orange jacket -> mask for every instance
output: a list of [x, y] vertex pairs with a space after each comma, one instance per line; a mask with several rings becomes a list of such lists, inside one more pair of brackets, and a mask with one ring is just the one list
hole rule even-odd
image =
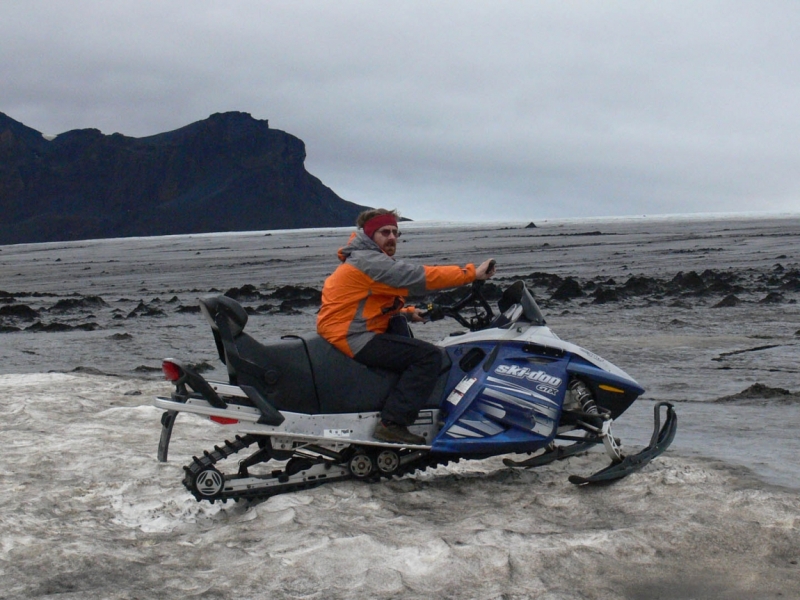
[[317, 320], [317, 330], [320, 335], [350, 357], [358, 353], [374, 335], [386, 332], [391, 317], [403, 312], [412, 312], [414, 307], [405, 307], [404, 298], [411, 294], [422, 295], [428, 291], [456, 287], [475, 281], [475, 265], [467, 264], [464, 268], [457, 266], [422, 266], [395, 259], [384, 253], [377, 244], [361, 231], [352, 235], [347, 245], [339, 251], [339, 258], [342, 262], [324, 284], [322, 292], [322, 303]]

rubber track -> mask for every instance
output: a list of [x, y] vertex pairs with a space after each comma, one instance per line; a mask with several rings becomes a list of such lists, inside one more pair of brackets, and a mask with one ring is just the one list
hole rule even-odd
[[[186, 474], [182, 483], [198, 502], [207, 501], [214, 503], [217, 499], [225, 503], [229, 499], [236, 501], [242, 499], [253, 500], [266, 499], [276, 495], [315, 488], [326, 483], [332, 483], [355, 477], [340, 477], [292, 483], [248, 490], [241, 490], [234, 493], [227, 493], [223, 492], [213, 497], [204, 496], [198, 493], [194, 485], [197, 476], [203, 471], [210, 467], [215, 467], [216, 463], [250, 446], [258, 441], [259, 437], [248, 434], [244, 436], [236, 436], [233, 442], [226, 440], [223, 447], [215, 446], [212, 452], [205, 451], [202, 457], [193, 457], [192, 463], [183, 467]], [[372, 483], [385, 479], [397, 478], [415, 472], [446, 465], [451, 461], [458, 462], [458, 458], [453, 459], [427, 454], [389, 474], [376, 472], [363, 480]], [[280, 478], [282, 473], [273, 473], [273, 477]], [[229, 480], [228, 476], [224, 474], [225, 480]]]
[[223, 460], [236, 453], [250, 446], [259, 439], [255, 436], [248, 434], [244, 436], [237, 435], [233, 442], [225, 440], [223, 447], [215, 446], [212, 452], [204, 451], [203, 456], [199, 458], [194, 455], [192, 463], [183, 467], [186, 474], [183, 480], [183, 484], [194, 496], [198, 501], [207, 500], [226, 499], [224, 494], [213, 499], [210, 499], [197, 493], [194, 487], [194, 482], [198, 474], [209, 467], [213, 467], [218, 461]]

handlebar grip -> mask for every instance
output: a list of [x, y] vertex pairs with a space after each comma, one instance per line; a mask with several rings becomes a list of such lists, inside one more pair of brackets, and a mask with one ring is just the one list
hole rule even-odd
[[441, 306], [433, 303], [429, 303], [425, 308], [427, 309], [422, 312], [420, 316], [425, 319], [431, 321], [435, 321], [443, 319], [446, 316]]

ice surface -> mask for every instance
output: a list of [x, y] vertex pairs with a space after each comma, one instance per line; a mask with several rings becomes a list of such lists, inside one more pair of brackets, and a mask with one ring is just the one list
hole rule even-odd
[[[160, 412], [149, 405], [152, 397], [170, 390], [153, 372], [164, 356], [216, 363], [215, 348], [201, 315], [177, 311], [205, 292], [252, 284], [266, 295], [283, 285], [320, 287], [348, 231], [278, 232], [10, 246], [0, 248], [0, 290], [0, 307], [24, 304], [38, 311], [40, 323], [97, 324], [95, 330], [25, 331], [32, 322], [4, 316], [0, 336], [0, 429], [5, 461], [0, 484], [0, 599], [40, 597], [79, 598], [544, 598], [551, 599], [660, 598], [793, 598], [800, 586], [800, 504], [798, 466], [800, 407], [796, 399], [713, 403], [757, 383], [798, 392], [799, 292], [788, 288], [779, 304], [762, 303], [773, 275], [800, 266], [800, 218], [599, 220], [494, 226], [408, 225], [399, 253], [424, 262], [465, 262], [495, 256], [504, 280], [540, 272], [575, 277], [588, 292], [588, 281], [614, 279], [621, 285], [633, 274], [668, 281], [680, 272], [713, 270], [740, 275], [744, 284], [739, 307], [713, 308], [725, 293], [638, 296], [604, 304], [593, 304], [591, 295], [564, 302], [550, 301], [551, 289], [535, 287], [549, 325], [561, 337], [591, 349], [625, 369], [649, 391], [617, 424], [616, 431], [629, 446], [645, 445], [650, 436], [653, 401], [678, 400], [679, 430], [673, 448], [642, 471], [612, 486], [584, 490], [567, 483], [567, 474], [595, 471], [606, 459], [595, 453], [536, 470], [507, 470], [499, 459], [460, 463], [375, 486], [348, 481], [251, 504], [198, 504], [180, 484], [183, 463], [221, 441], [219, 426], [181, 414], [178, 418], [167, 464], [156, 462]], [[247, 329], [264, 338], [313, 328], [314, 306], [294, 312], [252, 313]], [[107, 305], [60, 312], [50, 310], [61, 299], [100, 296]], [[416, 328], [417, 336], [433, 340], [454, 329], [441, 321]], [[141, 301], [164, 315], [127, 317]]]

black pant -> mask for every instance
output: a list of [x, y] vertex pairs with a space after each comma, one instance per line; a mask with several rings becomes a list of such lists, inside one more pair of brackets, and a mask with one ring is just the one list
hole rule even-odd
[[421, 340], [390, 334], [378, 334], [360, 351], [354, 356], [355, 360], [369, 367], [378, 367], [401, 373], [400, 378], [389, 394], [381, 413], [381, 418], [385, 421], [407, 426], [415, 421], [419, 411], [431, 395], [436, 384], [442, 364], [441, 350], [432, 344]]

